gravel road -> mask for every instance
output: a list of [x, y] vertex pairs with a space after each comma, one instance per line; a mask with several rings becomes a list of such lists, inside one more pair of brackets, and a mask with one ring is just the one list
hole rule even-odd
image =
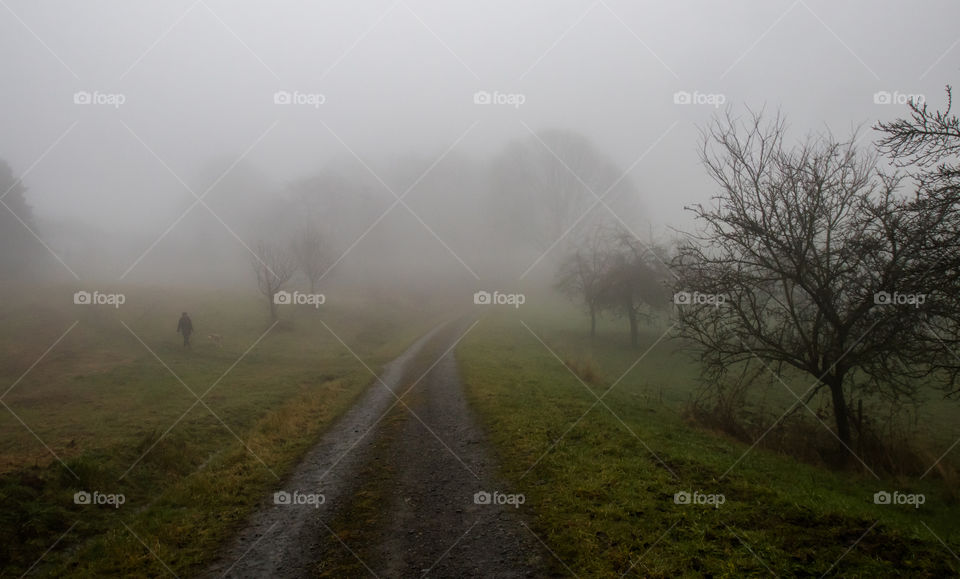
[[[208, 571], [208, 576], [249, 577], [374, 576], [385, 577], [553, 577], [547, 569], [550, 557], [522, 519], [528, 506], [499, 481], [481, 426], [465, 399], [453, 351], [454, 344], [470, 326], [463, 320], [436, 327], [385, 368], [380, 378], [324, 435], [279, 489], [308, 504], [275, 504], [272, 492]], [[313, 493], [324, 496], [318, 509], [309, 497]]]

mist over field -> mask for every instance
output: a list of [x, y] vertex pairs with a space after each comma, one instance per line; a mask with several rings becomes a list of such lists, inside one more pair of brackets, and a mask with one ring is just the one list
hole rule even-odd
[[[27, 188], [36, 232], [78, 277], [151, 282], [186, 278], [199, 284], [246, 272], [246, 244], [304, 219], [325, 219], [324, 230], [341, 254], [413, 184], [413, 188], [337, 267], [344, 277], [371, 262], [387, 242], [398, 270], [426, 263], [446, 282], [522, 274], [543, 251], [533, 243], [510, 243], [512, 259], [505, 259], [504, 233], [542, 207], [525, 207], [497, 186], [505, 157], [522, 164], [516, 146], [551, 163], [555, 154], [574, 171], [583, 148], [610, 168], [604, 176], [561, 174], [577, 207], [586, 208], [609, 184], [622, 177], [610, 208], [638, 234], [663, 236], [690, 223], [683, 205], [708, 200], [712, 189], [697, 160], [697, 127], [726, 106], [785, 110], [795, 136], [826, 128], [840, 135], [902, 112], [905, 95], [922, 94], [938, 100], [954, 66], [947, 52], [954, 40], [948, 17], [919, 22], [908, 5], [873, 7], [867, 27], [860, 6], [822, 7], [804, 3], [670, 6], [597, 3], [486, 3], [476, 6], [373, 2], [353, 7], [291, 2], [280, 5], [203, 2], [65, 4], [12, 2], [3, 10], [4, 88], [0, 121], [8, 138], [0, 153]], [[900, 107], [876, 105], [873, 95], [881, 90], [901, 96]], [[504, 104], [477, 105], [473, 98], [479, 91], [496, 95]], [[704, 102], [683, 106], [673, 102], [675, 92], [691, 93]], [[104, 104], [74, 102], [88, 92]], [[289, 93], [294, 102], [277, 105], [275, 94]], [[539, 143], [536, 136], [553, 132], [556, 142]], [[593, 217], [610, 217], [602, 204], [591, 211]], [[931, 3], [930, 14], [950, 9]]]
[[811, 0], [658, 3], [600, 0], [463, 3], [398, 0], [350, 2], [183, 0], [162, 2], [0, 0], [0, 526], [2, 574], [57, 576], [624, 576], [817, 575], [934, 577], [960, 572], [960, 464], [956, 454], [960, 357], [960, 131], [950, 88], [960, 74], [959, 8], [954, 2], [882, 3]]

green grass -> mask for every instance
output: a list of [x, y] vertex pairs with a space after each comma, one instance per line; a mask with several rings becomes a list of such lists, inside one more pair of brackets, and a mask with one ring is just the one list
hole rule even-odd
[[[534, 529], [561, 561], [582, 577], [615, 577], [630, 571], [635, 576], [752, 576], [756, 575], [819, 576], [827, 572], [844, 576], [941, 576], [957, 574], [960, 563], [939, 541], [943, 539], [954, 553], [960, 551], [960, 508], [941, 480], [877, 480], [868, 474], [829, 471], [765, 450], [689, 426], [680, 417], [681, 405], [693, 394], [698, 369], [673, 341], [662, 342], [648, 353], [598, 405], [592, 391], [599, 396], [661, 335], [665, 327], [647, 330], [640, 349], [627, 348], [620, 324], [604, 323], [597, 343], [591, 348], [583, 319], [553, 305], [539, 310], [528, 308], [486, 316], [461, 344], [458, 355], [471, 402], [482, 416], [512, 492], [525, 492]], [[882, 490], [925, 493], [927, 503], [920, 508], [873, 504], [873, 493]], [[674, 504], [674, 492], [722, 493], [727, 501], [720, 508]], [[556, 358], [591, 369], [598, 378], [585, 386]]]
[[[72, 288], [55, 288], [34, 293], [3, 287], [0, 384], [16, 384], [3, 399], [11, 411], [0, 408], [0, 498], [5, 506], [0, 519], [0, 564], [6, 574], [22, 574], [56, 543], [31, 573], [50, 576], [161, 575], [169, 568], [180, 575], [196, 573], [240, 524], [261, 497], [275, 487], [330, 422], [353, 403], [373, 377], [338, 339], [342, 340], [375, 371], [436, 322], [436, 318], [402, 303], [372, 304], [357, 298], [338, 300], [332, 295], [321, 311], [299, 308], [281, 309], [281, 322], [267, 333], [266, 305], [254, 295], [226, 292], [126, 287], [127, 303], [119, 309], [72, 305]], [[127, 502], [120, 508], [74, 505], [73, 494], [79, 490], [124, 494]], [[180, 310], [190, 311], [197, 331], [192, 350], [183, 349], [174, 331]], [[222, 350], [204, 338], [210, 332], [225, 337]], [[62, 340], [20, 380], [22, 376], [64, 332]], [[188, 388], [205, 398], [199, 405]]]

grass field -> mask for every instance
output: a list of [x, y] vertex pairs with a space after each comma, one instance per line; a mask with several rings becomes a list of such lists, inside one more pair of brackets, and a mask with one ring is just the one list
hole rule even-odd
[[[403, 303], [329, 297], [322, 309], [281, 308], [281, 322], [270, 328], [265, 306], [255, 295], [236, 292], [126, 287], [127, 302], [119, 308], [73, 305], [71, 287], [34, 291], [2, 286], [0, 363], [0, 482], [0, 563], [5, 575], [70, 576], [196, 574], [333, 420], [353, 403], [373, 378], [354, 353], [375, 371], [440, 320], [439, 314]], [[621, 322], [606, 320], [591, 344], [583, 317], [564, 304], [493, 309], [464, 339], [457, 352], [470, 400], [485, 423], [511, 492], [524, 492], [532, 527], [564, 565], [581, 577], [750, 575], [943, 576], [960, 572], [960, 511], [955, 490], [934, 474], [922, 480], [832, 471], [692, 426], [680, 417], [697, 386], [697, 367], [666, 334], [667, 324], [650, 325], [639, 349], [628, 347]], [[956, 402], [931, 402], [916, 409], [935, 449], [945, 450], [959, 436]], [[174, 330], [180, 310], [190, 311], [197, 329], [192, 349], [184, 351]], [[875, 491], [923, 494], [923, 506], [874, 504]], [[75, 504], [77, 491], [124, 495], [122, 506]], [[774, 387], [763, 402], [773, 412], [793, 399]], [[677, 492], [688, 492], [723, 505], [676, 504]], [[222, 349], [204, 338], [209, 332], [224, 336]], [[376, 510], [376, 497], [363, 495], [359, 503]]]
[[[107, 574], [158, 576], [170, 569], [179, 575], [195, 574], [264, 494], [273, 488], [330, 422], [354, 401], [373, 378], [347, 346], [376, 372], [438, 319], [405, 303], [371, 303], [358, 298], [340, 299], [330, 294], [321, 311], [292, 305], [281, 309], [281, 322], [270, 329], [262, 297], [236, 292], [124, 287], [126, 303], [119, 307], [72, 304], [72, 288], [56, 288], [39, 292], [4, 286], [0, 320], [5, 330], [0, 334], [0, 383], [5, 384], [0, 417], [0, 498], [4, 505], [0, 521], [0, 563], [5, 575], [96, 576]], [[193, 349], [183, 350], [175, 329], [180, 310], [190, 311], [196, 328]], [[122, 506], [74, 504], [77, 491], [125, 496]], [[222, 349], [205, 339], [209, 332], [224, 336]]]
[[[511, 488], [502, 491], [524, 493], [535, 530], [564, 565], [581, 577], [759, 576], [763, 575], [876, 577], [883, 576], [942, 577], [960, 572], [960, 510], [953, 488], [933, 476], [923, 480], [876, 478], [865, 472], [831, 471], [690, 426], [681, 419], [681, 410], [696, 388], [697, 367], [672, 339], [657, 343], [668, 326], [649, 328], [639, 349], [628, 348], [621, 323], [604, 322], [594, 348], [590, 346], [586, 321], [566, 307], [551, 304], [540, 309], [501, 310], [485, 317], [459, 347], [458, 355], [471, 402], [484, 420]], [[956, 431], [957, 402], [922, 410], [945, 441]], [[874, 504], [874, 493], [882, 490], [925, 495], [923, 506]], [[675, 493], [686, 491], [714, 504], [676, 504]], [[787, 398], [771, 396], [772, 406]], [[602, 394], [623, 375], [606, 396]]]

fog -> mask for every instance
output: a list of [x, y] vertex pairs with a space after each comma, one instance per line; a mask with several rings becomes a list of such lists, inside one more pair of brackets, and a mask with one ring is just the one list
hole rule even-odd
[[0, 575], [240, 577], [557, 577], [774, 575], [955, 576], [960, 570], [960, 419], [960, 119], [950, 101], [960, 62], [959, 0], [888, 2], [809, 0], [493, 0], [469, 2], [444, 0], [0, 0], [0, 417]]
[[[709, 200], [713, 188], [698, 160], [699, 127], [726, 108], [779, 110], [787, 116], [793, 136], [824, 129], [842, 135], [860, 127], [869, 147], [871, 124], [904, 115], [903, 95], [922, 95], [934, 106], [943, 104], [943, 86], [956, 78], [955, 3], [779, 2], [389, 2], [39, 2], [6, 0], [0, 7], [0, 135], [0, 155], [24, 184], [32, 216], [3, 227], [30, 227], [56, 274], [66, 279], [193, 283], [250, 282], [251, 247], [261, 238], [279, 243], [308, 221], [321, 231], [330, 249], [328, 280], [370, 280], [417, 285], [548, 280], [566, 242], [594, 220], [612, 219], [641, 237], [664, 238], [691, 226], [683, 206]], [[549, 207], [520, 199], [540, 186], [555, 194], [569, 186], [571, 220], [551, 220]], [[875, 94], [890, 93], [893, 104], [876, 103]]]

